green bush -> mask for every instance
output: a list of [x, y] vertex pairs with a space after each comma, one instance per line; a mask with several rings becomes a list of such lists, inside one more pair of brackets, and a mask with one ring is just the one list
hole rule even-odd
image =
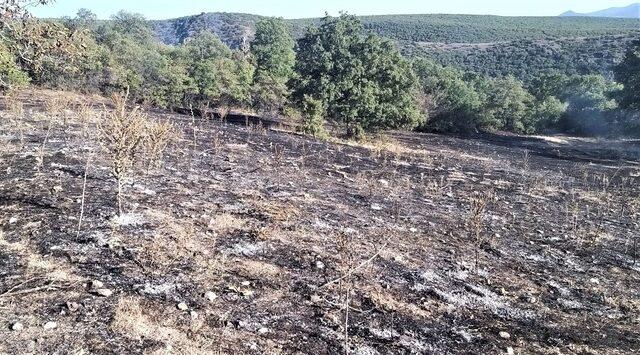
[[349, 136], [357, 136], [366, 131], [370, 132], [382, 129], [415, 127], [421, 120], [417, 99], [418, 95], [417, 81], [408, 62], [401, 56], [392, 43], [375, 36], [367, 36], [360, 23], [354, 16], [342, 15], [338, 18], [324, 17], [319, 28], [310, 28], [304, 37], [298, 41], [298, 46], [296, 68], [298, 76], [294, 84], [294, 97], [301, 106], [307, 95], [322, 102], [328, 118], [343, 126]]
[[7, 47], [0, 43], [0, 91], [5, 91], [26, 86], [30, 80], [27, 74], [20, 69], [16, 63], [15, 56], [10, 53]]

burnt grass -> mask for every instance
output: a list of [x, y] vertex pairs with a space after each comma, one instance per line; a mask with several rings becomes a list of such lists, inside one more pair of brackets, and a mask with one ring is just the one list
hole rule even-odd
[[[125, 185], [125, 217], [116, 220], [115, 182], [110, 174], [108, 157], [95, 140], [95, 126], [91, 123], [85, 139], [73, 105], [55, 120], [43, 109], [43, 100], [57, 93], [35, 91], [20, 96], [26, 107], [21, 124], [4, 106], [0, 127], [0, 354], [40, 353], [316, 354], [345, 353], [345, 297], [349, 295], [348, 346], [351, 354], [535, 353], [546, 354], [630, 354], [640, 352], [640, 261], [636, 261], [639, 219], [633, 207], [639, 193], [638, 142], [492, 135], [457, 137], [392, 131], [377, 144], [322, 141], [283, 130], [208, 120], [164, 112], [152, 112], [153, 119], [170, 119], [183, 135], [166, 150], [162, 167], [147, 169], [144, 153], [134, 178]], [[487, 201], [477, 241], [470, 216], [472, 198]], [[90, 284], [97, 280], [114, 293], [107, 297], [98, 296]], [[79, 224], [85, 169], [88, 160], [83, 221]], [[17, 321], [25, 325], [22, 331], [10, 330]], [[58, 327], [44, 330], [45, 323], [54, 321]], [[215, 292], [215, 300], [204, 297], [207, 292]]]

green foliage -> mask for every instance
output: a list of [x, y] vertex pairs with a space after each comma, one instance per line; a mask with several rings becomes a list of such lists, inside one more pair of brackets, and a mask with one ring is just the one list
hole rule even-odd
[[295, 63], [294, 43], [289, 33], [288, 28], [283, 20], [274, 18], [260, 21], [257, 25], [255, 38], [251, 45], [251, 50], [256, 62], [256, 71], [253, 85], [254, 105], [257, 109], [269, 112], [279, 111], [285, 106], [287, 97], [289, 93], [287, 84], [294, 74], [293, 68]]
[[541, 131], [552, 128], [558, 128], [560, 120], [561, 120], [567, 109], [567, 104], [561, 101], [556, 96], [548, 96], [536, 101], [536, 104], [534, 113], [535, 117], [534, 120], [536, 124], [536, 131]]
[[324, 118], [325, 110], [321, 101], [313, 98], [309, 95], [305, 95], [302, 104], [302, 123], [300, 130], [304, 133], [312, 135], [315, 137], [321, 138], [326, 137], [327, 133], [324, 127]]
[[0, 43], [0, 92], [22, 87], [28, 84], [29, 80], [28, 75], [19, 68], [16, 62], [15, 57], [12, 53], [10, 53], [7, 47]]
[[640, 111], [640, 39], [631, 44], [624, 59], [616, 69], [615, 76], [617, 81], [623, 85], [617, 97], [621, 108], [636, 111]]
[[97, 15], [91, 11], [85, 8], [82, 8], [77, 11], [76, 17], [72, 18], [63, 18], [63, 22], [66, 27], [75, 30], [85, 29], [88, 30], [95, 30], [98, 24]]
[[452, 68], [443, 67], [432, 61], [422, 59], [414, 61], [413, 66], [419, 78], [424, 93], [428, 99], [431, 120], [426, 124], [425, 129], [448, 132], [492, 131], [505, 130], [517, 133], [531, 134], [557, 123], [567, 106], [551, 94], [552, 89], [546, 89], [550, 80], [539, 79], [546, 84], [539, 86], [540, 96], [534, 95], [525, 88], [522, 82], [511, 76], [495, 79], [476, 74], [462, 72]]
[[534, 101], [534, 97], [528, 92], [524, 88], [521, 82], [509, 75], [508, 77], [500, 79], [488, 79], [484, 85], [475, 89], [484, 94], [484, 107], [481, 115], [480, 128], [484, 130], [495, 130], [502, 129], [513, 132], [520, 133], [534, 133], [537, 125], [536, 117], [533, 113]]
[[550, 38], [531, 40], [521, 40], [506, 42], [492, 41], [488, 43], [466, 44], [428, 43], [402, 42], [403, 53], [409, 57], [430, 58], [443, 65], [457, 67], [461, 69], [493, 77], [501, 77], [512, 75], [528, 84], [536, 77], [539, 72], [556, 71], [571, 75], [601, 74], [610, 77], [612, 68], [622, 60], [628, 43], [638, 35], [610, 35], [586, 38]]
[[433, 129], [437, 131], [468, 131], [478, 129], [478, 112], [482, 104], [480, 96], [475, 88], [464, 80], [462, 72], [456, 69], [443, 67], [432, 61], [422, 59], [414, 61], [413, 68], [419, 79], [422, 91], [426, 96], [427, 106], [430, 116], [430, 120], [425, 128]]
[[190, 100], [196, 102], [207, 102], [222, 106], [239, 105], [248, 105], [251, 98], [251, 87], [254, 69], [248, 59], [241, 53], [232, 51], [210, 32], [203, 32], [180, 49], [179, 56], [195, 86], [195, 90], [191, 96]]
[[310, 28], [305, 36], [299, 40], [296, 67], [299, 76], [295, 83], [295, 96], [300, 104], [306, 95], [321, 101], [329, 118], [345, 127], [349, 136], [358, 136], [367, 131], [404, 127], [413, 127], [421, 121], [417, 100], [417, 82], [408, 62], [402, 57], [390, 42], [375, 36], [365, 36], [360, 22], [354, 16], [342, 15], [338, 18], [325, 17], [319, 28]]

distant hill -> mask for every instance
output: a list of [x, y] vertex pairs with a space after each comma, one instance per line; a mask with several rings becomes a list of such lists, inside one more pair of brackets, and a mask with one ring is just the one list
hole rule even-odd
[[640, 3], [636, 3], [625, 7], [614, 7], [603, 10], [587, 13], [579, 13], [572, 11], [568, 11], [560, 15], [562, 17], [597, 17], [620, 18], [625, 18], [640, 19]]
[[[628, 42], [633, 38], [640, 36], [640, 19], [581, 17], [509, 17], [468, 15], [433, 15], [393, 15], [360, 17], [364, 27], [371, 32], [394, 40], [405, 55], [431, 58], [441, 63], [494, 76], [514, 75], [526, 81], [544, 70], [558, 70], [568, 73], [598, 73], [610, 75], [611, 69], [623, 56]], [[255, 15], [230, 13], [203, 13], [198, 15], [159, 21], [151, 21], [158, 38], [166, 44], [178, 45], [202, 30], [210, 30], [233, 48], [246, 48], [253, 37], [256, 23], [264, 17]], [[309, 26], [318, 25], [320, 18], [287, 20], [294, 38], [301, 37]]]
[[[633, 32], [640, 33], [640, 21], [633, 19], [621, 19], [578, 17], [512, 17], [473, 15], [446, 15], [430, 14], [428, 15], [399, 15], [365, 16], [360, 18], [366, 28], [375, 33], [396, 40], [424, 42], [463, 43], [472, 43], [568, 37], [586, 37], [608, 35], [616, 35]], [[201, 30], [208, 29], [215, 33], [227, 44], [237, 48], [239, 44], [251, 39], [257, 22], [264, 17], [255, 15], [232, 13], [202, 13], [202, 14], [167, 20], [151, 21], [159, 39], [168, 44], [178, 44]], [[302, 36], [306, 28], [319, 22], [319, 18], [287, 20], [295, 37]]]

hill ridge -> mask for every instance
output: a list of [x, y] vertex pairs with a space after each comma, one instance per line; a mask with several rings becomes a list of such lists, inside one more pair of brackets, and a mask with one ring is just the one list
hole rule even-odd
[[640, 1], [623, 7], [613, 7], [593, 12], [581, 13], [573, 11], [568, 11], [561, 14], [560, 17], [594, 17], [617, 18], [625, 18], [640, 19]]

